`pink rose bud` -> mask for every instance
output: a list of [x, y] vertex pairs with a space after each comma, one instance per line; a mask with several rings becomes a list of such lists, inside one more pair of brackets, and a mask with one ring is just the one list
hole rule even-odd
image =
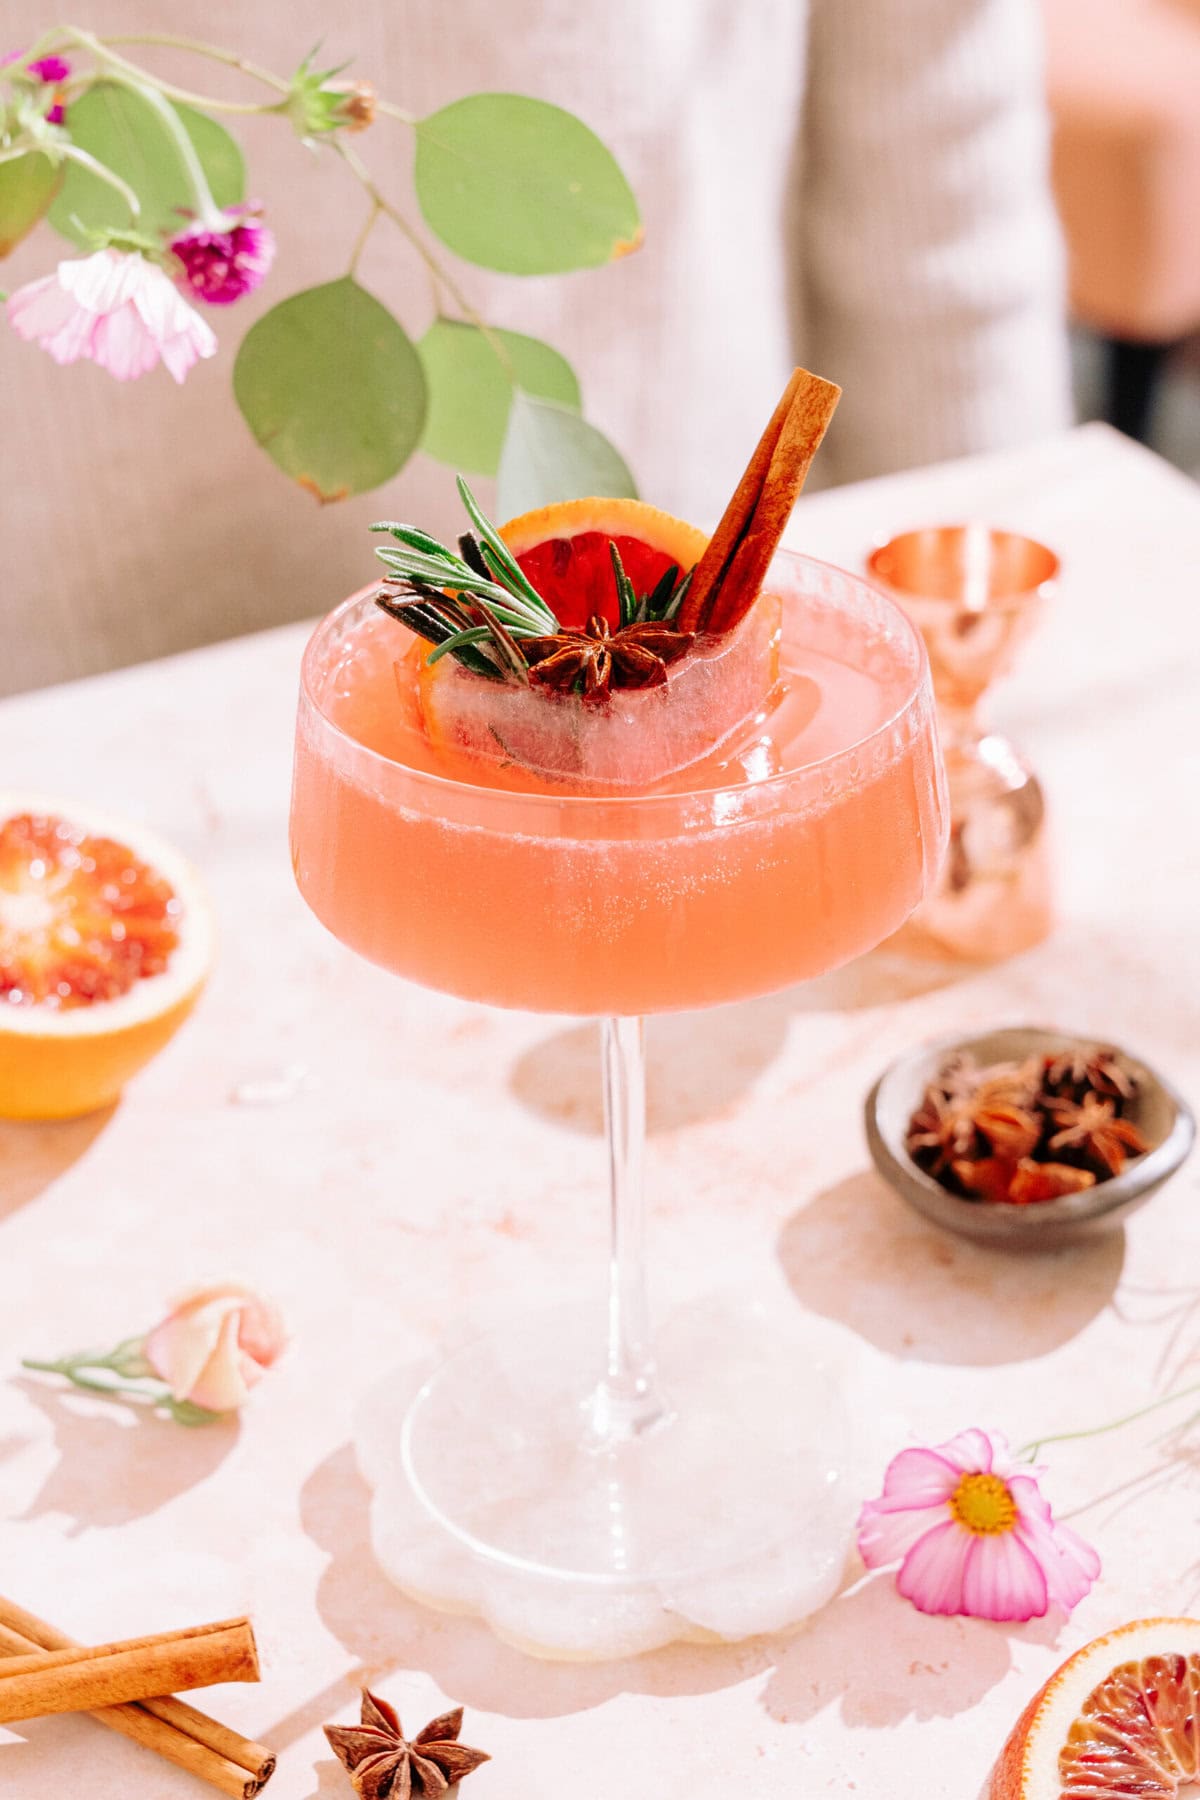
[[146, 1337], [143, 1354], [155, 1371], [170, 1387], [172, 1398], [219, 1414], [240, 1408], [252, 1388], [283, 1351], [286, 1339], [281, 1318], [276, 1307], [249, 1289], [234, 1282], [225, 1282], [187, 1292], [176, 1301], [172, 1310]]

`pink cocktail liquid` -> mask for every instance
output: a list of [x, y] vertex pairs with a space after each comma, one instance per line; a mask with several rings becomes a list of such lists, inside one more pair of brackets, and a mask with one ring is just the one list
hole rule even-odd
[[293, 859], [299, 885], [311, 909], [337, 937], [370, 960], [422, 984], [495, 1005], [574, 1014], [627, 1015], [706, 1005], [771, 991], [826, 971], [873, 946], [897, 928], [921, 899], [945, 848], [946, 815], [927, 669], [918, 636], [892, 603], [854, 577], [806, 558], [782, 555], [773, 566], [768, 589], [784, 602], [780, 689], [770, 704], [712, 757], [639, 792], [578, 793], [565, 780], [518, 779], [431, 741], [421, 730], [413, 694], [419, 662], [406, 631], [361, 597], [348, 602], [319, 626], [306, 654], [292, 806]]

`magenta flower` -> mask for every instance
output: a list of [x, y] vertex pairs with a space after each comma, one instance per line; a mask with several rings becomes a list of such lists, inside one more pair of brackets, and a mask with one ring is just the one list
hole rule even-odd
[[178, 383], [199, 359], [214, 355], [218, 343], [209, 326], [182, 298], [167, 273], [138, 253], [106, 248], [84, 259], [61, 261], [55, 273], [15, 289], [6, 302], [6, 314], [14, 330], [28, 341], [38, 342], [59, 364], [92, 359], [119, 380], [135, 380], [161, 362]]
[[56, 84], [65, 80], [69, 77], [71, 70], [69, 62], [60, 56], [50, 55], [26, 64], [27, 73], [34, 75], [46, 84]]
[[[28, 72], [37, 76], [47, 85], [56, 85], [66, 80], [70, 74], [70, 65], [63, 57], [49, 56], [37, 60], [27, 65]], [[57, 97], [44, 115], [48, 123], [61, 125], [65, 118], [65, 108]]]
[[181, 264], [181, 282], [194, 296], [210, 304], [228, 304], [259, 287], [270, 267], [276, 250], [273, 233], [260, 222], [256, 205], [227, 210], [220, 229], [196, 221], [172, 241], [170, 248]]
[[934, 1448], [909, 1448], [895, 1457], [887, 1469], [882, 1497], [864, 1504], [858, 1522], [858, 1549], [870, 1570], [900, 1563], [896, 1586], [920, 1611], [1015, 1622], [1043, 1616], [1053, 1604], [1068, 1613], [1091, 1587], [1101, 1570], [1096, 1552], [1066, 1526], [1057, 1524], [1030, 1468], [1014, 1463], [1003, 1436], [973, 1428]]
[[[33, 61], [24, 65], [25, 72], [48, 85], [56, 85], [66, 80], [72, 71], [68, 61], [60, 56], [51, 55]], [[54, 124], [62, 124], [65, 117], [65, 109], [57, 98], [45, 115], [47, 122]], [[8, 66], [20, 61], [25, 52], [15, 51], [0, 57], [0, 67]]]

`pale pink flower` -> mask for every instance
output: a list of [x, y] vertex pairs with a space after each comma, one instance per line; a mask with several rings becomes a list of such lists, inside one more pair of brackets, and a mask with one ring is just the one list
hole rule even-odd
[[6, 302], [8, 321], [21, 337], [38, 343], [60, 364], [92, 359], [119, 380], [137, 379], [161, 362], [179, 383], [198, 359], [213, 356], [218, 343], [209, 326], [183, 299], [164, 270], [140, 254], [107, 248], [81, 260], [61, 261], [55, 273], [15, 289]]
[[1091, 1587], [1101, 1570], [1096, 1552], [1065, 1525], [1057, 1524], [1030, 1468], [1014, 1462], [1002, 1435], [970, 1428], [935, 1448], [909, 1448], [895, 1457], [886, 1471], [883, 1496], [862, 1506], [858, 1524], [858, 1546], [868, 1569], [900, 1563], [896, 1586], [921, 1612], [966, 1615], [1001, 1621], [1021, 1621], [1043, 1616], [1053, 1604], [1068, 1613]]
[[213, 1413], [231, 1412], [242, 1406], [251, 1389], [282, 1352], [286, 1341], [281, 1316], [272, 1304], [241, 1284], [225, 1282], [187, 1292], [174, 1302], [171, 1312], [145, 1337], [144, 1356], [156, 1373], [167, 1383], [175, 1402], [187, 1402]]
[[219, 227], [196, 221], [172, 240], [170, 247], [182, 268], [181, 282], [194, 296], [210, 304], [228, 304], [257, 289], [272, 265], [276, 242], [271, 231], [261, 223], [257, 204], [227, 210]]

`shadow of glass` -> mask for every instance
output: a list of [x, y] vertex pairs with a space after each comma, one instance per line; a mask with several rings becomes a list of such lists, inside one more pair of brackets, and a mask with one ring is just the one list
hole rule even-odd
[[146, 1409], [57, 1388], [32, 1377], [16, 1377], [14, 1382], [52, 1425], [59, 1459], [21, 1517], [27, 1520], [54, 1513], [72, 1521], [70, 1536], [90, 1528], [109, 1528], [149, 1514], [210, 1476], [236, 1444], [240, 1428], [235, 1417], [189, 1430]]
[[19, 1122], [0, 1119], [0, 1170], [3, 1174], [0, 1189], [0, 1220], [35, 1198], [63, 1172], [82, 1156], [115, 1115], [115, 1104], [77, 1119], [54, 1121]]
[[789, 1287], [809, 1310], [842, 1323], [884, 1352], [907, 1360], [964, 1365], [1017, 1363], [1037, 1358], [1070, 1339], [1111, 1302], [1124, 1262], [1124, 1233], [1118, 1230], [1087, 1244], [1036, 1255], [1018, 1255], [983, 1247], [938, 1231], [909, 1210], [873, 1171], [863, 1171], [824, 1191], [784, 1224], [777, 1251]]
[[[961, 977], [966, 965], [916, 961], [885, 946], [826, 976], [774, 995], [697, 1012], [660, 1015], [647, 1020], [648, 1132], [665, 1132], [728, 1113], [782, 1051], [792, 1015], [808, 1012], [844, 1012], [901, 1004]], [[599, 1033], [594, 1023], [559, 1029], [524, 1053], [512, 1068], [509, 1084], [514, 1097], [531, 1112], [580, 1133], [599, 1136], [603, 1130]]]
[[[369, 1528], [370, 1491], [358, 1469], [351, 1445], [345, 1445], [315, 1469], [301, 1492], [301, 1520], [306, 1533], [330, 1556], [316, 1593], [318, 1610], [327, 1628], [362, 1667], [364, 1681], [384, 1683], [406, 1670], [422, 1670], [464, 1705], [513, 1718], [555, 1717], [586, 1711], [622, 1693], [662, 1696], [703, 1694], [739, 1683], [774, 1660], [768, 1640], [725, 1646], [674, 1645], [641, 1657], [607, 1663], [549, 1662], [535, 1659], [501, 1641], [478, 1619], [434, 1612], [406, 1596], [390, 1582], [373, 1553]], [[324, 1695], [266, 1731], [267, 1741], [282, 1747], [331, 1715]]]

